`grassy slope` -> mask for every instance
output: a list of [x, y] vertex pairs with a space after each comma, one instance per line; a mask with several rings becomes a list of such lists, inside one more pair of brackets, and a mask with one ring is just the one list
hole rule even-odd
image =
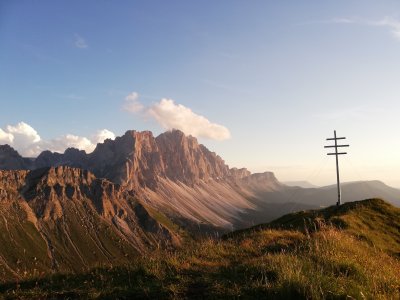
[[[136, 258], [128, 265], [104, 269], [95, 269], [78, 275], [64, 274], [32, 278], [24, 282], [0, 284], [0, 291], [4, 296], [24, 298], [37, 297], [49, 297], [130, 298], [134, 296], [138, 298], [269, 298], [282, 298], [343, 299], [349, 296], [358, 299], [398, 299], [400, 295], [400, 261], [391, 249], [399, 246], [398, 233], [399, 210], [379, 200], [368, 200], [346, 205], [340, 208], [328, 208], [319, 212], [306, 212], [286, 216], [266, 226], [259, 226], [230, 235], [223, 240], [208, 239], [191, 245], [176, 252], [160, 252], [141, 258]], [[371, 218], [376, 219], [373, 226], [366, 225]], [[362, 230], [362, 237], [357, 229]], [[376, 235], [379, 231], [383, 236]], [[308, 229], [304, 231], [305, 223]]]
[[27, 277], [35, 276], [50, 269], [51, 263], [47, 255], [47, 249], [45, 241], [32, 223], [26, 220], [26, 214], [19, 204], [19, 201], [9, 205], [2, 205], [0, 209], [0, 279], [5, 278], [16, 279], [20, 275]]
[[359, 239], [364, 240], [373, 246], [400, 257], [400, 208], [395, 207], [380, 199], [370, 199], [366, 200], [346, 203], [339, 207], [332, 206], [322, 210], [318, 210], [304, 211], [287, 215], [280, 218], [266, 225], [260, 225], [254, 228], [267, 228], [265, 227], [275, 228], [305, 230], [315, 230], [320, 222], [330, 224], [351, 234]]

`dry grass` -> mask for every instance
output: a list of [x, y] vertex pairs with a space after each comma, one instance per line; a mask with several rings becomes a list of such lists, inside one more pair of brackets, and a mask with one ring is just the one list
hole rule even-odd
[[127, 266], [114, 268], [100, 268], [81, 275], [56, 275], [15, 284], [2, 285], [0, 290], [4, 295], [24, 298], [35, 297], [49, 297], [74, 296], [94, 298], [140, 296], [146, 298], [158, 297], [163, 298], [254, 298], [278, 298], [337, 299], [349, 297], [357, 299], [397, 299], [400, 295], [400, 261], [384, 252], [344, 232], [332, 227], [327, 227], [310, 234], [294, 231], [264, 230], [248, 234], [239, 238], [233, 238], [223, 241], [207, 239], [187, 249], [174, 252], [158, 252], [146, 258], [140, 259]]
[[[33, 278], [25, 282], [4, 284], [0, 287], [0, 291], [5, 297], [28, 298], [55, 298], [59, 297], [109, 299], [117, 298], [180, 299], [233, 299], [237, 298], [250, 299], [400, 299], [400, 259], [390, 251], [386, 251], [382, 239], [378, 239], [378, 245], [374, 245], [373, 240], [360, 239], [352, 230], [340, 229], [333, 225], [326, 225], [325, 220], [318, 219], [314, 227], [318, 230], [299, 229], [287, 230], [267, 228], [256, 228], [231, 235], [222, 240], [208, 239], [192, 243], [184, 249], [173, 251], [160, 251], [136, 260], [125, 266], [97, 268], [82, 274], [60, 274], [39, 278]], [[367, 238], [370, 232], [365, 230]]]

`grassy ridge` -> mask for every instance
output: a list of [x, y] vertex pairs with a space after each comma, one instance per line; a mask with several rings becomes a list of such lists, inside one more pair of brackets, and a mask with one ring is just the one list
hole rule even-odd
[[318, 210], [304, 211], [287, 215], [280, 218], [274, 221], [269, 224], [256, 226], [255, 228], [276, 228], [304, 230], [315, 230], [320, 222], [330, 224], [351, 234], [356, 237], [369, 243], [370, 245], [400, 257], [400, 209], [380, 199], [370, 199], [366, 200], [346, 203], [338, 207], [332, 206], [322, 210]]
[[[76, 297], [106, 299], [120, 298], [197, 299], [207, 298], [226, 299], [238, 298], [251, 299], [344, 299], [350, 297], [357, 299], [400, 299], [400, 260], [388, 245], [398, 245], [400, 241], [394, 238], [385, 244], [386, 234], [391, 236], [391, 230], [395, 231], [397, 225], [387, 216], [388, 210], [393, 213], [392, 217], [398, 218], [397, 210], [380, 200], [367, 200], [338, 209], [329, 208], [319, 213], [311, 212], [304, 218], [306, 213], [286, 216], [281, 222], [257, 227], [230, 235], [223, 240], [207, 239], [195, 243], [173, 252], [156, 252], [148, 256], [134, 259], [128, 265], [97, 268], [81, 274], [59, 274], [32, 278], [23, 282], [10, 282], [0, 285], [0, 292], [4, 297], [29, 298], [45, 298]], [[372, 217], [368, 213], [373, 213], [375, 218], [379, 219], [370, 230], [363, 227], [365, 239], [355, 234], [360, 219]], [[375, 233], [381, 230], [390, 230], [377, 239]], [[291, 229], [277, 229], [278, 225]], [[332, 218], [340, 218], [336, 224]]]

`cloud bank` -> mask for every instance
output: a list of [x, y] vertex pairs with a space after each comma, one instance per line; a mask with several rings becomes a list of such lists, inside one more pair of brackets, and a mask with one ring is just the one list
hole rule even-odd
[[189, 108], [183, 105], [174, 103], [175, 100], [163, 98], [158, 102], [146, 107], [141, 102], [140, 104], [138, 94], [134, 92], [127, 96], [123, 105], [124, 110], [133, 113], [152, 118], [164, 129], [170, 130], [173, 129], [178, 129], [189, 135], [216, 140], [225, 140], [230, 138], [230, 132], [226, 127], [216, 123], [213, 123], [203, 116], [195, 113]]
[[20, 122], [15, 125], [9, 125], [4, 129], [0, 129], [0, 144], [8, 144], [18, 151], [22, 156], [29, 157], [35, 157], [45, 150], [49, 150], [55, 152], [63, 153], [67, 148], [72, 147], [82, 150], [84, 150], [88, 153], [92, 152], [98, 143], [102, 143], [106, 139], [115, 139], [115, 134], [106, 129], [100, 130], [89, 138], [71, 134], [67, 134], [50, 140], [43, 140], [34, 128], [33, 128], [28, 124], [24, 122]]

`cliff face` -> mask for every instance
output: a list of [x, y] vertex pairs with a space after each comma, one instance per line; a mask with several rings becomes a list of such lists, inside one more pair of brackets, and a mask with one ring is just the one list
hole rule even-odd
[[126, 132], [124, 136], [118, 138], [114, 141], [109, 140], [102, 144], [99, 144], [93, 153], [89, 155], [89, 168], [98, 176], [104, 177], [133, 189], [148, 187], [153, 189], [157, 187], [160, 178], [167, 178], [173, 181], [178, 181], [191, 186], [198, 183], [202, 180], [208, 180], [211, 178], [223, 178], [230, 174], [229, 168], [219, 156], [212, 152], [202, 145], [198, 144], [197, 140], [190, 136], [185, 136], [181, 131], [175, 130], [174, 131], [166, 132], [154, 138], [151, 132], [147, 131], [142, 132], [130, 131]]
[[142, 132], [132, 131], [128, 131], [121, 137], [117, 137], [115, 141], [107, 140], [102, 144], [98, 144], [94, 152], [89, 155], [89, 161], [88, 168], [94, 172], [97, 176], [107, 178], [112, 181], [125, 186], [130, 189], [134, 189], [140, 187], [155, 187], [158, 176], [164, 176], [164, 169], [158, 147], [151, 132], [147, 131]]
[[181, 131], [175, 130], [174, 131], [166, 132], [158, 136], [156, 140], [162, 159], [166, 177], [173, 181], [177, 181], [182, 182], [188, 185], [193, 185], [200, 182], [202, 180], [206, 181], [212, 178], [223, 178], [229, 175], [229, 169], [222, 159], [214, 153], [209, 151], [206, 147], [198, 144], [197, 139], [190, 136], [186, 137]]

